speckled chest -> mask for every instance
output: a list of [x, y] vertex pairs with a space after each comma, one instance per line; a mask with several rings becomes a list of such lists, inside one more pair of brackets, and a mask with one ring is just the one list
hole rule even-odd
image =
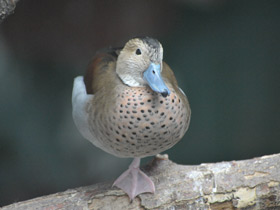
[[157, 154], [171, 147], [175, 144], [182, 138], [188, 127], [189, 121], [187, 106], [182, 98], [173, 90], [171, 90], [171, 94], [164, 98], [159, 94], [152, 91], [148, 88], [125, 88], [121, 93], [117, 94], [114, 104], [110, 106], [110, 110], [106, 110], [99, 119], [94, 119], [95, 125], [94, 133], [97, 138], [103, 145], [108, 152], [120, 157], [143, 157]]

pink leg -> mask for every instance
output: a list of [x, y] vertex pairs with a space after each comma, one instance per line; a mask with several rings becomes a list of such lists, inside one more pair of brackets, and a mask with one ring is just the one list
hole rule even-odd
[[128, 170], [127, 170], [114, 182], [113, 186], [117, 186], [118, 187], [127, 193], [130, 198], [130, 200], [132, 200], [138, 195], [142, 193], [148, 192], [153, 193], [155, 192], [155, 187], [153, 182], [145, 173], [141, 171], [139, 167], [140, 165], [140, 158], [134, 158], [134, 159], [130, 165]]

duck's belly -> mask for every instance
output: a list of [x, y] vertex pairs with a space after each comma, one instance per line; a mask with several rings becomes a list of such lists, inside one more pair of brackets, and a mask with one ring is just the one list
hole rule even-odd
[[149, 88], [128, 88], [116, 97], [116, 102], [112, 109], [107, 111], [99, 121], [99, 129], [95, 130], [95, 134], [98, 139], [104, 146], [104, 150], [114, 155], [121, 157], [142, 157], [154, 155], [170, 148], [182, 138], [188, 127], [189, 121], [188, 111], [183, 99], [172, 90], [170, 95], [164, 98], [160, 94], [152, 92]]

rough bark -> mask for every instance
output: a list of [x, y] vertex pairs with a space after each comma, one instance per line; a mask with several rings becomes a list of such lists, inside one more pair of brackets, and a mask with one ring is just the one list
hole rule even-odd
[[149, 164], [144, 167], [144, 171], [153, 179], [156, 187], [156, 194], [143, 194], [135, 198], [133, 202], [130, 202], [127, 196], [121, 190], [111, 187], [112, 183], [101, 183], [90, 186], [73, 189], [51, 195], [41, 197], [26, 201], [13, 204], [2, 208], [3, 210], [18, 209], [117, 209], [217, 209], [280, 209], [280, 154], [240, 161], [223, 162], [212, 164], [203, 164], [195, 166], [190, 166], [178, 165], [169, 160], [167, 156], [158, 156]]
[[16, 3], [20, 0], [0, 0], [0, 23], [2, 23], [2, 22], [6, 17], [14, 12], [16, 5]]

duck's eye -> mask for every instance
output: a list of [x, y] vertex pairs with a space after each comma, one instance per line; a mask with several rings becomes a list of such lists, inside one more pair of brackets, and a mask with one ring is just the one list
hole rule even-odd
[[135, 53], [138, 55], [141, 55], [141, 50], [138, 48]]

